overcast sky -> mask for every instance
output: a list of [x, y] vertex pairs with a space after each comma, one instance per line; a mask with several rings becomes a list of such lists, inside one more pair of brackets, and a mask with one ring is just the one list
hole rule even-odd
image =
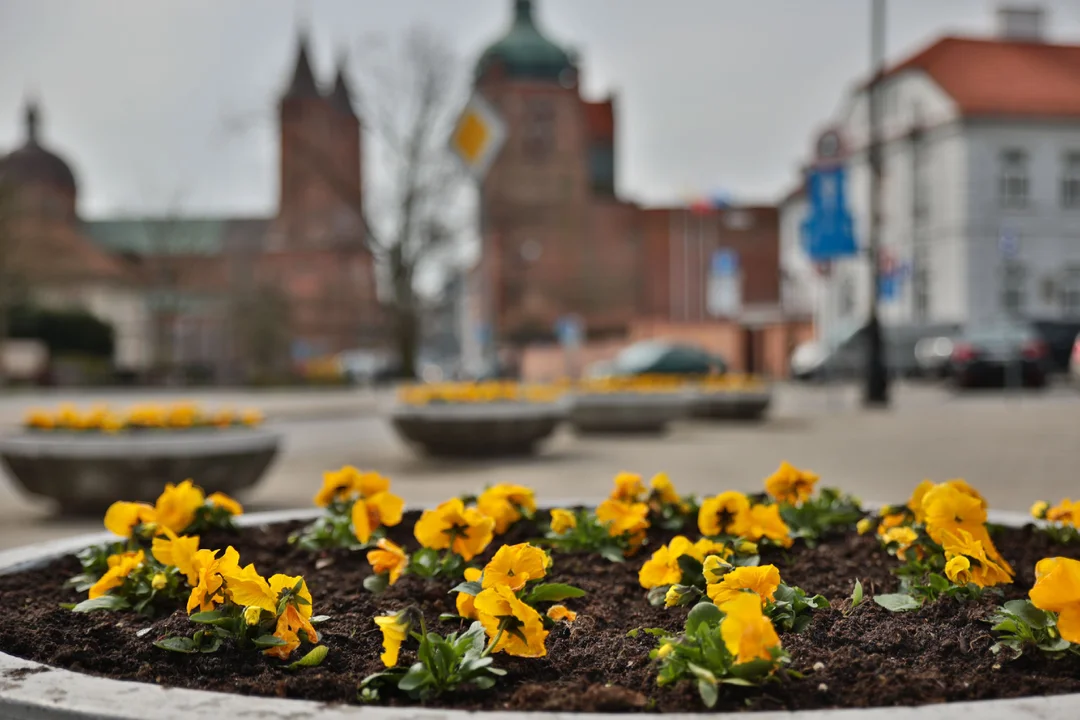
[[[412, 25], [424, 22], [443, 34], [467, 64], [507, 27], [513, 0], [0, 0], [0, 150], [22, 142], [22, 101], [29, 90], [43, 102], [43, 134], [48, 144], [71, 162], [80, 181], [81, 209], [87, 218], [177, 208], [194, 213], [265, 214], [276, 204], [276, 151], [273, 106], [294, 62], [297, 18], [307, 17], [312, 29], [317, 72], [328, 77], [337, 52], [348, 47], [360, 59], [359, 45], [375, 36], [393, 41]], [[835, 111], [853, 80], [867, 69], [869, 0], [537, 0], [539, 21], [549, 37], [580, 51], [586, 96], [600, 97], [612, 92], [619, 96], [619, 184], [622, 194], [650, 205], [683, 201], [691, 196], [726, 191], [738, 199], [774, 201], [791, 186], [815, 129]], [[891, 0], [888, 54], [895, 60], [944, 33], [985, 35], [995, 31], [993, 0]], [[1080, 42], [1080, 0], [1048, 1], [1053, 39]], [[357, 59], [352, 72], [363, 72]]]

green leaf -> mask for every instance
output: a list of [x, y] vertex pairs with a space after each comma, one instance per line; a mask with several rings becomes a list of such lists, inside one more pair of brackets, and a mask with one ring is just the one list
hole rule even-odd
[[682, 555], [677, 558], [677, 563], [682, 573], [685, 584], [691, 584], [685, 581], [703, 575], [703, 563], [690, 555]]
[[893, 594], [883, 594], [874, 596], [874, 602], [892, 612], [902, 612], [920, 609], [921, 605], [915, 598], [906, 594], [897, 593]]
[[534, 604], [542, 602], [557, 602], [562, 600], [581, 597], [586, 594], [584, 590], [570, 585], [558, 583], [549, 583], [535, 586], [531, 591], [525, 600], [526, 604]]
[[287, 643], [279, 637], [269, 634], [268, 634], [257, 637], [252, 641], [255, 646], [262, 648], [266, 648], [282, 646]]
[[362, 584], [365, 589], [374, 594], [382, 593], [389, 585], [387, 576], [383, 574], [378, 574], [365, 577]]
[[324, 623], [330, 620], [332, 616], [324, 615], [317, 615], [310, 618], [310, 622], [314, 625]]
[[807, 599], [806, 600], [806, 605], [814, 609], [826, 609], [830, 607], [828, 599], [824, 596], [819, 594]]
[[604, 558], [612, 562], [622, 563], [626, 560], [621, 549], [616, 546], [606, 545], [598, 549], [599, 554]]
[[462, 582], [450, 590], [448, 594], [459, 593], [465, 593], [472, 596], [478, 595], [484, 589], [480, 581], [471, 581], [469, 582]]
[[948, 579], [941, 575], [936, 573], [931, 573], [929, 576], [929, 584], [931, 589], [937, 593], [942, 593], [950, 588], [952, 584]]
[[413, 692], [425, 686], [434, 680], [432, 673], [425, 667], [423, 663], [415, 663], [401, 679], [398, 684], [398, 688], [405, 692]]
[[81, 613], [86, 613], [98, 611], [116, 611], [126, 609], [130, 607], [128, 601], [122, 597], [113, 595], [103, 595], [93, 599], [80, 602], [71, 608], [72, 612]]
[[329, 650], [327, 646], [320, 645], [315, 647], [306, 654], [300, 659], [288, 665], [288, 669], [292, 670], [304, 667], [314, 667], [320, 665], [326, 657]]
[[861, 581], [857, 578], [851, 598], [851, 607], [854, 608], [861, 604], [864, 598], [864, 590]]
[[171, 652], [190, 654], [198, 652], [194, 642], [191, 638], [178, 636], [172, 636], [156, 642], [155, 641], [154, 646]]
[[634, 628], [627, 632], [626, 637], [631, 638], [637, 638], [640, 633], [640, 628]]
[[1042, 629], [1047, 627], [1050, 621], [1047, 613], [1037, 608], [1028, 600], [1014, 600], [1005, 603], [1004, 607], [1006, 611], [1026, 623], [1031, 627], [1037, 629]]
[[744, 678], [732, 676], [734, 677], [729, 677], [723, 678], [720, 682], [727, 684], [746, 687], [753, 687], [755, 684]]
[[704, 705], [709, 708], [713, 708], [718, 700], [719, 693], [718, 688], [715, 682], [711, 683], [703, 679], [699, 679], [697, 683], [698, 691]]
[[701, 626], [712, 627], [718, 626], [724, 616], [723, 612], [712, 602], [701, 602], [694, 606], [688, 615], [685, 624], [685, 630], [687, 635], [696, 636]]
[[671, 585], [662, 585], [650, 589], [647, 594], [647, 601], [653, 606], [659, 607], [665, 605], [666, 595]]
[[205, 624], [215, 624], [225, 617], [220, 611], [209, 611], [207, 612], [201, 612], [190, 615], [189, 620], [196, 623]]

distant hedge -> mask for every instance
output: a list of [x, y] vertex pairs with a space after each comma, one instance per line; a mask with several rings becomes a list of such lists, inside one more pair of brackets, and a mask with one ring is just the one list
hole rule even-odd
[[83, 310], [54, 310], [22, 306], [17, 306], [9, 312], [8, 336], [14, 339], [36, 339], [44, 342], [53, 357], [74, 354], [106, 358], [112, 358], [114, 349], [114, 334], [112, 326]]

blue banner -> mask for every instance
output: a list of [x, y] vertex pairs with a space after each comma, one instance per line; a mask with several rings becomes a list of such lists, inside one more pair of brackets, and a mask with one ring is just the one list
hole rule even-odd
[[846, 175], [844, 167], [816, 168], [808, 174], [807, 185], [810, 213], [802, 225], [803, 241], [807, 254], [813, 262], [821, 262], [855, 255], [858, 251], [853, 228], [853, 221], [846, 205]]

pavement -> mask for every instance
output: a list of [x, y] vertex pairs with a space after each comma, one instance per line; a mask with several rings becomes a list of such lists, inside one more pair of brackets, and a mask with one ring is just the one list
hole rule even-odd
[[[937, 386], [896, 386], [890, 410], [866, 410], [860, 406], [857, 388], [780, 385], [768, 421], [758, 424], [678, 422], [666, 437], [582, 439], [562, 430], [537, 457], [511, 460], [443, 461], [420, 457], [397, 439], [383, 414], [392, 399], [385, 394], [355, 391], [322, 394], [284, 393], [207, 393], [191, 398], [201, 402], [230, 397], [229, 405], [261, 407], [284, 436], [284, 448], [262, 483], [243, 499], [249, 511], [310, 506], [323, 471], [347, 464], [378, 470], [392, 478], [395, 491], [412, 503], [429, 504], [497, 482], [515, 482], [534, 486], [541, 501], [603, 497], [616, 471], [667, 472], [681, 491], [712, 494], [728, 489], [756, 490], [783, 459], [820, 473], [824, 484], [836, 486], [870, 501], [904, 501], [919, 480], [963, 477], [977, 487], [995, 509], [1026, 511], [1033, 501], [1080, 494], [1076, 468], [1080, 466], [1080, 445], [1075, 439], [1080, 420], [1080, 392], [1064, 386], [1040, 393], [998, 392], [957, 395]], [[0, 473], [0, 548], [101, 529], [99, 519], [57, 519], [48, 504], [21, 493]], [[51, 402], [29, 397], [26, 406]], [[15, 400], [0, 400], [1, 414]]]

